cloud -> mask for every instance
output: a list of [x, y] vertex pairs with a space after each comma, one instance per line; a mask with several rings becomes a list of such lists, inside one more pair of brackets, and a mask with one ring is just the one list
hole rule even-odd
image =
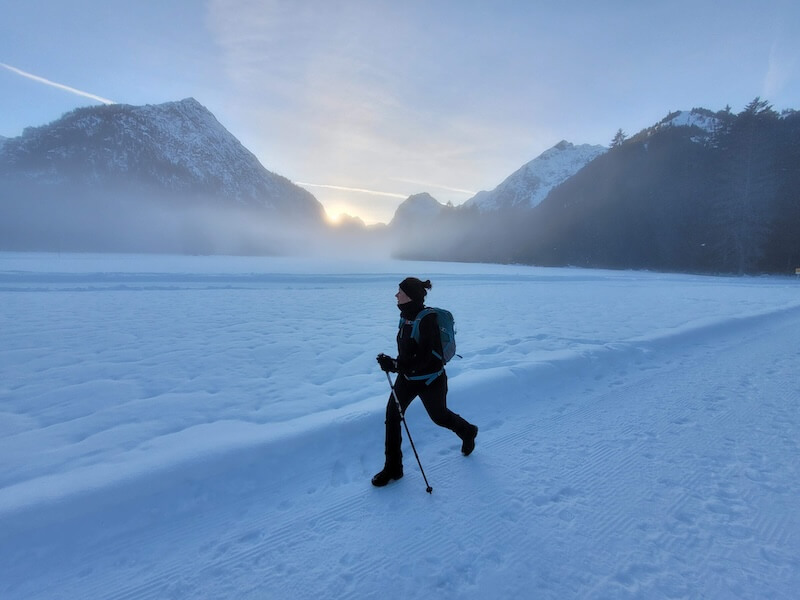
[[4, 63], [0, 63], [0, 66], [14, 73], [37, 82], [69, 92], [80, 96], [95, 100], [104, 104], [115, 104], [115, 102], [111, 100], [62, 84], [44, 78], [19, 69]]
[[361, 188], [350, 187], [325, 184], [318, 184], [302, 182], [296, 182], [297, 185], [307, 187], [313, 187], [329, 189], [343, 191], [360, 193], [404, 199], [409, 196], [406, 194], [402, 194], [389, 192], [385, 192]]
[[767, 98], [773, 98], [779, 95], [792, 79], [794, 74], [795, 60], [782, 51], [781, 45], [776, 42], [772, 44], [770, 52], [767, 71], [764, 79], [763, 96]]

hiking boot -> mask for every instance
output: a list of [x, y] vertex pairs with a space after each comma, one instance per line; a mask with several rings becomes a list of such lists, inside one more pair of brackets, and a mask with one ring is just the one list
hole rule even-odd
[[478, 433], [478, 427], [474, 425], [470, 425], [469, 432], [466, 437], [462, 438], [462, 446], [461, 451], [464, 456], [469, 456], [475, 448], [475, 439]]
[[385, 466], [383, 470], [375, 475], [371, 480], [373, 485], [377, 487], [381, 487], [385, 486], [394, 480], [397, 480], [403, 477], [403, 468], [401, 464], [400, 466]]

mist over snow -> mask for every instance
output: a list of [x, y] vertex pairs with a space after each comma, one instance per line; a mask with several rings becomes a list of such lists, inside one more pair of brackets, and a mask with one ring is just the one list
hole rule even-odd
[[26, 128], [22, 135], [11, 140], [0, 156], [0, 173], [24, 183], [83, 184], [90, 193], [99, 187], [107, 192], [136, 190], [143, 194], [149, 192], [162, 199], [173, 197], [212, 199], [220, 205], [239, 207], [262, 208], [269, 212], [319, 220], [323, 209], [310, 193], [281, 176], [267, 170], [214, 116], [209, 110], [192, 97], [180, 101], [140, 106], [118, 104], [77, 109], [46, 125]]
[[[443, 204], [424, 190], [409, 196], [398, 206], [388, 226], [368, 227], [356, 217], [331, 223], [321, 204], [310, 192], [265, 168], [199, 101], [189, 98], [157, 105], [112, 105], [77, 109], [48, 125], [31, 128], [0, 146], [0, 250], [19, 251], [173, 253], [187, 254], [361, 256], [415, 259], [715, 273], [790, 273], [797, 265], [800, 210], [796, 201], [799, 113], [793, 110], [775, 111], [769, 103], [756, 97], [740, 114], [697, 108], [673, 113], [629, 138], [620, 129], [609, 149], [599, 145], [559, 143], [516, 170], [492, 190], [480, 192], [462, 205]], [[315, 188], [399, 197], [370, 187], [306, 184]]]
[[[374, 598], [387, 599], [584, 598], [794, 598], [800, 585], [800, 457], [799, 280], [788, 277], [709, 277], [641, 272], [399, 261], [208, 256], [0, 253], [0, 596], [5, 600], [40, 600], [56, 598], [153, 599]], [[448, 364], [449, 407], [480, 426], [475, 453], [463, 458], [458, 438], [431, 423], [417, 399], [406, 412], [407, 421], [433, 492], [429, 495], [406, 439], [404, 478], [383, 489], [372, 488], [370, 478], [383, 464], [383, 424], [389, 384], [374, 360], [378, 352], [395, 353], [397, 283], [409, 275], [433, 280], [427, 304], [449, 308], [456, 317], [459, 358]]]
[[324, 233], [324, 212], [320, 203], [309, 192], [267, 169], [194, 98], [146, 106], [116, 105], [80, 108], [45, 126], [27, 128], [21, 136], [6, 141], [0, 150], [0, 248], [7, 250], [89, 251], [207, 254], [271, 254], [299, 253]]

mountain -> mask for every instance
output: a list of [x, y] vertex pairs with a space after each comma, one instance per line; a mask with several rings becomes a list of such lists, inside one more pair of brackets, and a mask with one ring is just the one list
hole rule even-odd
[[569, 178], [598, 156], [607, 151], [605, 147], [585, 144], [577, 146], [566, 141], [562, 141], [517, 170], [491, 191], [481, 191], [458, 208], [441, 204], [428, 193], [413, 194], [397, 208], [389, 225], [392, 230], [422, 228], [440, 219], [457, 218], [463, 228], [465, 220], [480, 220], [485, 216], [501, 211], [530, 209], [538, 205], [552, 189]]
[[789, 111], [779, 114], [758, 97], [737, 115], [727, 110], [714, 113], [698, 109], [685, 113], [671, 113], [666, 119], [616, 146], [557, 188], [519, 224], [519, 230], [513, 235], [517, 243], [507, 260], [544, 265], [568, 265], [592, 267], [726, 273], [791, 273], [800, 263], [800, 144], [800, 113]]
[[477, 247], [470, 231], [478, 229], [484, 236], [489, 229], [501, 237], [507, 215], [534, 208], [556, 187], [606, 151], [605, 147], [585, 144], [577, 146], [566, 141], [561, 141], [517, 170], [491, 191], [482, 191], [458, 207], [444, 206], [427, 193], [412, 195], [398, 207], [388, 227], [393, 238], [394, 255], [398, 257], [432, 259], [451, 257], [450, 245], [458, 245], [461, 260], [500, 260], [507, 254], [495, 254], [499, 245], [493, 241], [487, 242], [492, 249]]
[[309, 193], [285, 178], [270, 172], [194, 98], [147, 106], [111, 105], [76, 109], [49, 125], [26, 129], [20, 137], [8, 140], [0, 153], [0, 175], [11, 176], [33, 183], [65, 184], [116, 187], [142, 187], [161, 194], [212, 198], [222, 203], [266, 209], [282, 215], [321, 219], [323, 211], [319, 202]]
[[700, 108], [695, 108], [690, 111], [677, 111], [669, 113], [666, 117], [653, 126], [644, 130], [638, 134], [638, 137], [649, 137], [655, 133], [671, 127], [681, 127], [696, 128], [697, 135], [691, 141], [700, 142], [706, 141], [711, 137], [717, 133], [723, 125], [724, 120], [723, 117], [709, 110]]
[[438, 217], [446, 207], [440, 203], [428, 193], [420, 193], [411, 196], [401, 203], [396, 210], [392, 220], [388, 223], [390, 228], [404, 228], [416, 226], [421, 222], [427, 222]]
[[462, 206], [417, 220], [417, 225], [395, 245], [395, 256], [407, 259], [518, 263], [540, 265], [725, 273], [792, 273], [800, 264], [800, 153], [800, 113], [791, 110], [778, 113], [758, 97], [739, 114], [701, 109], [673, 112], [659, 122], [627, 139], [622, 133], [609, 150], [594, 146], [574, 146], [563, 141], [518, 170], [491, 192], [482, 192]]
[[108, 105], [76, 109], [49, 125], [28, 128], [17, 138], [8, 139], [0, 147], [0, 180], [3, 184], [0, 214], [5, 220], [0, 243], [4, 247], [21, 245], [30, 249], [50, 249], [56, 240], [68, 239], [67, 249], [116, 250], [144, 249], [201, 252], [273, 252], [275, 237], [286, 237], [285, 225], [297, 225], [296, 229], [323, 227], [324, 208], [309, 192], [267, 169], [194, 98], [146, 106]]
[[563, 140], [517, 170], [491, 191], [482, 191], [459, 207], [443, 205], [426, 193], [411, 196], [399, 206], [389, 226], [392, 242], [392, 253], [396, 258], [431, 260], [453, 260], [487, 262], [503, 262], [508, 260], [516, 244], [515, 236], [507, 235], [521, 214], [526, 214], [539, 204], [554, 189], [607, 150], [604, 146], [578, 145], [577, 146]]
[[512, 208], [532, 208], [540, 204], [552, 189], [572, 176], [590, 162], [607, 150], [604, 146], [584, 144], [577, 146], [566, 141], [562, 141], [557, 144], [517, 170], [491, 191], [482, 191], [465, 203], [465, 207], [475, 207], [482, 213]]

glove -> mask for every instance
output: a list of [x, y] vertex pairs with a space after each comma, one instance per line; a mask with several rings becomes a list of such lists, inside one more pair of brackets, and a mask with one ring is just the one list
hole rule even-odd
[[390, 372], [394, 373], [398, 372], [397, 365], [397, 361], [385, 354], [381, 353], [375, 358], [379, 364], [381, 369], [386, 372]]

